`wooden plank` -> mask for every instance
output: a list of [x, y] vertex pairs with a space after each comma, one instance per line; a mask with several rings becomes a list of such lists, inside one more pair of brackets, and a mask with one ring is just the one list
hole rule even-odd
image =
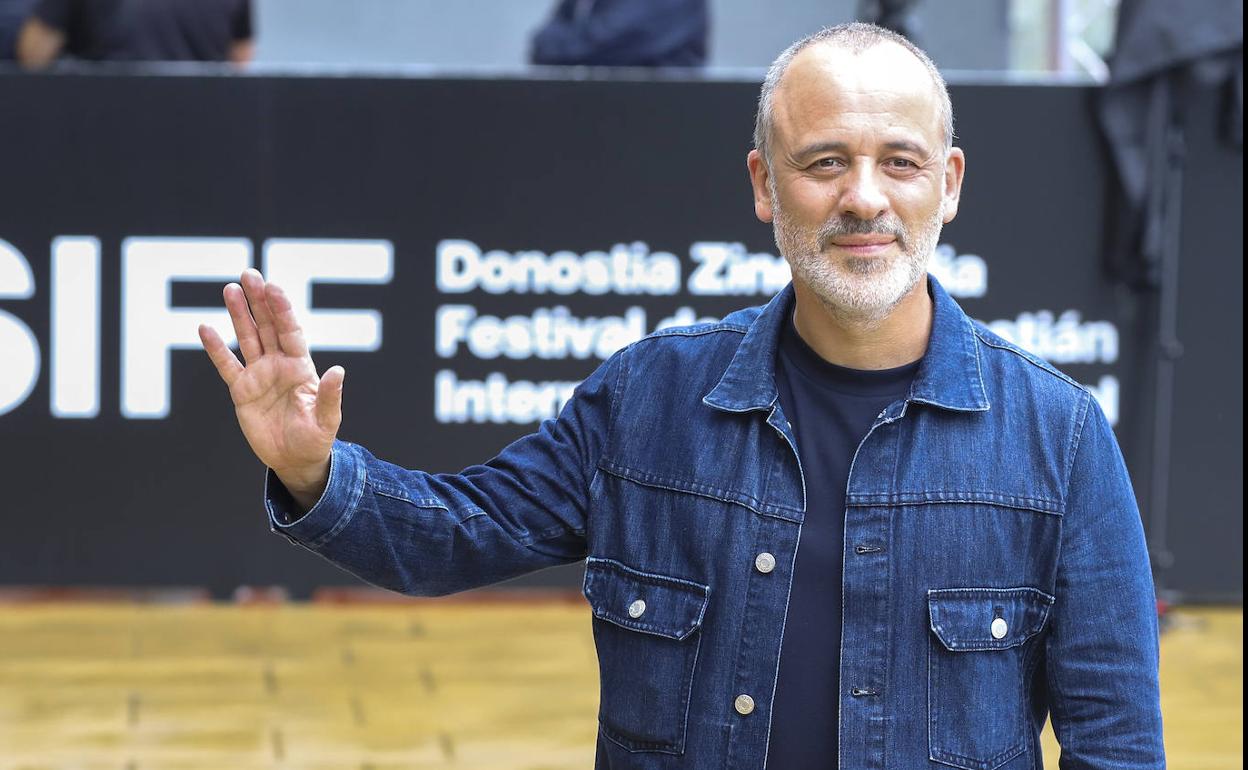
[[[588, 612], [583, 604], [558, 598], [549, 601], [214, 605], [38, 604], [0, 605], [0, 770], [453, 770], [580, 770], [592, 766], [598, 680]], [[1176, 610], [1162, 642], [1163, 707], [1170, 768], [1200, 770], [1242, 769], [1242, 608], [1195, 608]], [[1057, 769], [1057, 745], [1046, 731], [1045, 769]]]

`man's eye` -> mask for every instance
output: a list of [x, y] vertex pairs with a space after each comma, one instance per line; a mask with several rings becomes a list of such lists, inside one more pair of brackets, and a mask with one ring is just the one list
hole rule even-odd
[[888, 161], [888, 164], [895, 169], [906, 169], [917, 168], [917, 164], [908, 159], [902, 158], [893, 158]]
[[833, 169], [843, 167], [843, 162], [838, 158], [821, 158], [815, 162], [814, 166], [818, 168], [827, 169]]

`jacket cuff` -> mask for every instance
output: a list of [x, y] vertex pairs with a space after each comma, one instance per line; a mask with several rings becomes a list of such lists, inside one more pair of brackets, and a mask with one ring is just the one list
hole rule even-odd
[[365, 476], [364, 465], [349, 443], [335, 440], [331, 451], [329, 478], [322, 496], [312, 508], [300, 516], [293, 498], [272, 469], [266, 469], [264, 503], [272, 532], [282, 535], [293, 543], [308, 547], [314, 547], [329, 541], [347, 525], [362, 495]]

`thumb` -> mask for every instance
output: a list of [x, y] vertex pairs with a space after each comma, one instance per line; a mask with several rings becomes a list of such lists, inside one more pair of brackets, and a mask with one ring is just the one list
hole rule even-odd
[[326, 371], [319, 381], [315, 409], [317, 421], [321, 428], [336, 434], [341, 422], [342, 390], [345, 377], [345, 369], [340, 366], [333, 366]]

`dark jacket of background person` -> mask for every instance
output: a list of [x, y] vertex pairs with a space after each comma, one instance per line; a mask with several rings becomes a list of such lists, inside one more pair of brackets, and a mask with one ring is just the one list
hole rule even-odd
[[35, 0], [0, 0], [0, 62], [14, 60], [16, 56], [16, 43], [18, 34], [33, 5]]
[[1243, 0], [1190, 0], [1181, 7], [1159, 0], [1122, 0], [1118, 13], [1116, 48], [1109, 62], [1110, 80], [1098, 95], [1098, 117], [1117, 169], [1118, 195], [1106, 253], [1112, 274], [1134, 285], [1155, 288], [1162, 284], [1164, 254], [1177, 225], [1183, 164], [1184, 127], [1192, 111], [1188, 99], [1200, 87], [1222, 87], [1222, 141], [1243, 151]]
[[18, 42], [18, 60], [29, 66], [44, 66], [59, 54], [94, 61], [244, 61], [250, 58], [252, 27], [250, 0], [38, 0]]
[[531, 52], [531, 63], [554, 65], [646, 66], [702, 66], [706, 61], [709, 24], [706, 0], [561, 0], [553, 16], [534, 36]]

